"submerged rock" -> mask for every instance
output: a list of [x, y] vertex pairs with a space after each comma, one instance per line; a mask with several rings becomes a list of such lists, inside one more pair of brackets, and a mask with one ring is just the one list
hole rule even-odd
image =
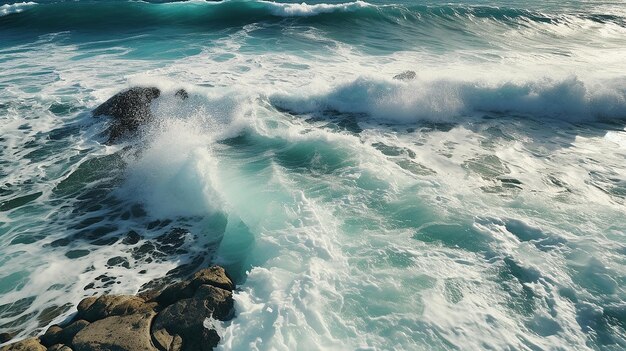
[[393, 79], [405, 81], [412, 80], [416, 78], [416, 72], [414, 71], [408, 70], [394, 76]]
[[77, 306], [78, 312], [71, 322], [64, 325], [52, 325], [41, 337], [28, 339], [2, 347], [0, 351], [44, 351], [48, 350], [67, 351], [196, 351], [212, 350], [219, 342], [220, 338], [216, 330], [205, 328], [204, 323], [207, 318], [226, 320], [233, 317], [233, 305], [232, 292], [235, 286], [227, 276], [223, 268], [215, 266], [198, 271], [188, 280], [144, 293], [139, 296], [127, 295], [106, 295], [85, 298]]

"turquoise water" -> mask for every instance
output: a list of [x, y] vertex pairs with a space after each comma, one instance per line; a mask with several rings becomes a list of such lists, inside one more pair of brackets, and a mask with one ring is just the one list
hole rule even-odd
[[[0, 2], [0, 332], [15, 332], [20, 337], [36, 334], [70, 316], [78, 299], [98, 293], [135, 293], [166, 274], [173, 279], [208, 263], [222, 264], [237, 282], [236, 319], [218, 325], [224, 350], [461, 350], [621, 350], [626, 348], [626, 25], [626, 7], [619, 1], [470, 1], [274, 2], [235, 0], [221, 2], [105, 1]], [[92, 118], [90, 111], [118, 91], [134, 85], [157, 86], [165, 92], [151, 107], [157, 121], [125, 144], [106, 146], [106, 120]], [[391, 77], [409, 69], [416, 72], [416, 79], [402, 82]], [[191, 96], [183, 102], [172, 96], [182, 86]]]

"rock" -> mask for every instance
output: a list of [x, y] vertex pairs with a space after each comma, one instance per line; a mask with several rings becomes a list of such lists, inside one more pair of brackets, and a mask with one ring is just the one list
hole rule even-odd
[[155, 320], [153, 327], [154, 334], [158, 334], [163, 344], [171, 343], [166, 335], [180, 335], [182, 339], [182, 350], [186, 351], [201, 350], [212, 350], [219, 342], [220, 338], [215, 330], [209, 330], [204, 327], [204, 319], [212, 317], [218, 319], [228, 319], [232, 314], [233, 306], [232, 293], [233, 292], [209, 285], [201, 285], [191, 299], [183, 299], [172, 304], [159, 313]]
[[186, 100], [189, 96], [189, 95], [185, 89], [179, 89], [177, 92], [176, 90], [175, 97], [181, 98], [179, 99]]
[[118, 316], [153, 310], [157, 304], [152, 303], [146, 304], [144, 300], [138, 297], [129, 295], [103, 295], [92, 301], [92, 298], [88, 298], [82, 301], [78, 307], [78, 313], [76, 318], [85, 320], [91, 322], [111, 316]]
[[15, 336], [11, 333], [7, 332], [2, 332], [4, 333], [0, 333], [0, 344], [5, 343], [12, 339]]
[[414, 71], [408, 70], [394, 76], [393, 79], [405, 81], [412, 80], [416, 78], [416, 72]]
[[40, 336], [40, 340], [43, 345], [47, 346], [51, 346], [55, 344], [58, 344], [60, 339], [60, 335], [63, 330], [64, 329], [57, 325], [50, 326], [44, 335]]
[[46, 347], [40, 343], [38, 338], [28, 338], [9, 345], [4, 346], [0, 348], [0, 351], [46, 351]]
[[91, 296], [91, 297], [84, 298], [84, 299], [80, 301], [77, 307], [79, 314], [82, 313], [80, 312], [86, 310], [99, 298], [95, 296]]
[[113, 350], [120, 351], [158, 351], [153, 344], [150, 331], [150, 327], [153, 319], [156, 314], [153, 310], [147, 312], [125, 315], [121, 315], [109, 317], [93, 322], [80, 331], [74, 338], [72, 342], [72, 349], [75, 351], [109, 351]]
[[150, 108], [152, 101], [160, 96], [161, 93], [159, 89], [154, 87], [134, 87], [117, 94], [96, 108], [93, 112], [93, 116], [100, 116], [105, 115], [113, 118], [113, 122], [109, 130], [109, 143], [114, 142], [132, 132], [136, 131], [138, 127], [146, 123], [152, 119], [152, 114]]
[[49, 328], [48, 329], [45, 334], [40, 337], [41, 343], [45, 346], [51, 347], [52, 345], [61, 344], [70, 344], [74, 336], [81, 330], [90, 323], [85, 320], [80, 319], [75, 321], [68, 325], [63, 328], [57, 325], [54, 325]]
[[227, 275], [225, 271], [222, 267], [217, 266], [213, 266], [199, 271], [195, 273], [190, 284], [196, 289], [203, 285], [209, 285], [223, 289], [232, 291], [234, 289], [234, 285], [231, 280]]
[[75, 335], [91, 323], [85, 320], [77, 320], [64, 328], [59, 335], [59, 343], [70, 344]]
[[178, 335], [175, 335], [168, 351], [181, 351], [183, 346], [183, 342], [182, 338]]
[[[78, 311], [72, 322], [66, 325], [53, 325], [39, 339], [33, 338], [0, 348], [0, 351], [44, 350], [57, 351], [195, 351], [212, 350], [221, 339], [215, 330], [204, 327], [206, 318], [225, 320], [233, 317], [233, 304], [232, 291], [235, 287], [222, 268], [217, 266], [201, 270], [195, 273], [191, 279], [169, 286], [162, 291], [154, 290], [138, 296], [126, 295], [105, 295], [85, 298], [77, 306]], [[177, 241], [178, 236], [163, 241], [168, 243]]]
[[209, 285], [231, 291], [235, 288], [232, 282], [228, 277], [222, 267], [214, 266], [197, 272], [190, 281], [186, 281], [172, 285], [163, 290], [155, 299], [160, 304], [164, 306], [170, 305], [176, 301], [192, 297], [200, 285]]
[[159, 349], [164, 350], [169, 350], [174, 338], [173, 336], [168, 333], [165, 329], [159, 329], [155, 331], [153, 329], [152, 334], [152, 336], [155, 344]]

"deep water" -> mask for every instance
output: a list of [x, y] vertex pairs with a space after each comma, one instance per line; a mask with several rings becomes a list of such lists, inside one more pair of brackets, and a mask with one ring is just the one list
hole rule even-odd
[[[622, 1], [467, 1], [277, 2], [246, 0], [170, 2], [160, 1], [38, 1], [30, 2], [0, 1], [0, 331], [27, 337], [69, 317], [80, 298], [99, 293], [136, 293], [158, 278], [176, 279], [206, 264], [222, 264], [237, 283], [235, 319], [220, 326], [223, 350], [569, 350], [622, 350], [626, 348], [626, 30], [626, 7]], [[159, 87], [165, 93], [150, 107], [158, 119], [122, 145], [106, 145], [107, 119], [91, 117], [90, 111], [118, 91], [137, 85]], [[408, 70], [416, 71], [415, 80], [396, 80], [391, 77]], [[172, 98], [179, 87], [190, 92], [187, 101]]]

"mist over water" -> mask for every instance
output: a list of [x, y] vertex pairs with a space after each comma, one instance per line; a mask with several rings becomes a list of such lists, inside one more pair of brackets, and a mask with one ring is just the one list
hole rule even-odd
[[[80, 299], [97, 293], [134, 293], [167, 273], [171, 280], [205, 264], [222, 264], [236, 281], [236, 318], [219, 326], [222, 350], [549, 349], [620, 350], [626, 347], [626, 76], [626, 13], [621, 2], [411, 2], [280, 2], [232, 0], [221, 2], [49, 1], [1, 3], [0, 13], [0, 330], [28, 337], [69, 316]], [[105, 145], [107, 120], [92, 117], [90, 111], [118, 91], [134, 86], [158, 86], [164, 92], [150, 107], [157, 119], [124, 145]], [[417, 73], [414, 80], [397, 80], [392, 77], [409, 69]], [[190, 93], [185, 102], [173, 97], [179, 87]]]

